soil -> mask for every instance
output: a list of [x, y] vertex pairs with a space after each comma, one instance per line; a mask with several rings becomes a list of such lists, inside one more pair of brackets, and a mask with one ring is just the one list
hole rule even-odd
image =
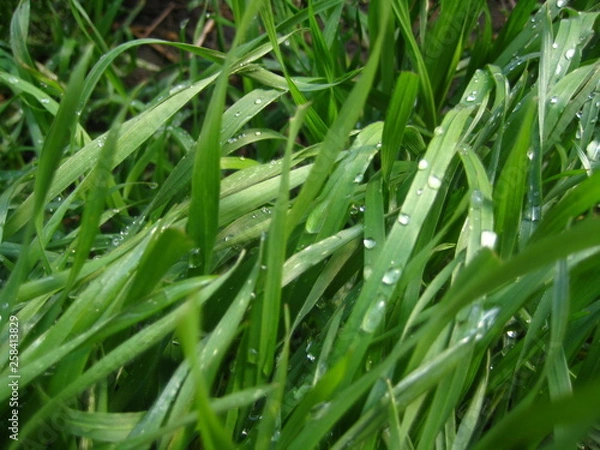
[[[183, 24], [187, 42], [192, 42], [194, 37], [194, 31], [204, 11], [202, 7], [189, 7], [193, 2], [181, 0], [172, 0], [165, 4], [164, 0], [145, 0], [143, 7], [131, 25], [131, 29], [136, 37], [152, 37], [179, 42]], [[221, 2], [219, 11], [215, 11], [210, 8], [206, 11], [207, 17], [200, 37], [195, 44], [214, 49], [219, 49], [216, 30], [213, 17], [223, 18], [227, 20], [232, 20], [232, 13], [225, 2]], [[488, 0], [488, 6], [490, 10], [493, 30], [496, 34], [505, 23], [507, 15], [515, 6], [515, 0]], [[176, 50], [158, 46], [153, 48], [151, 52], [146, 48], [142, 57], [156, 64], [168, 62], [176, 62], [178, 57]], [[124, 0], [124, 7], [132, 10], [139, 4], [140, 0]], [[115, 27], [122, 26], [116, 22]]]

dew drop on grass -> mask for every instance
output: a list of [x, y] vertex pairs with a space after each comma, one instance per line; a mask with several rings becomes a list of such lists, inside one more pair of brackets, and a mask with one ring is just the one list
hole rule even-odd
[[258, 351], [254, 348], [250, 348], [248, 351], [248, 356], [247, 354], [248, 361], [252, 363], [252, 362], [256, 363], [257, 359]]
[[234, 113], [235, 118], [236, 117], [238, 117], [242, 114], [239, 112], [240, 111]]
[[421, 159], [418, 164], [418, 168], [419, 170], [423, 170], [427, 169], [428, 165], [429, 165], [426, 159]]
[[20, 81], [17, 78], [13, 77], [9, 77], [8, 79], [9, 83], [14, 84], [16, 84]]
[[556, 69], [555, 74], [560, 75], [562, 71], [562, 66], [559, 64], [558, 64]]
[[428, 179], [428, 186], [432, 189], [436, 190], [440, 188], [442, 184], [442, 183], [441, 179], [434, 175], [430, 175]]
[[310, 412], [312, 420], [318, 420], [322, 418], [326, 413], [329, 409], [330, 405], [330, 402], [320, 402], [311, 408]]
[[553, 50], [554, 49], [557, 49], [558, 47], [558, 43], [554, 42], [552, 45]]
[[483, 202], [483, 195], [481, 191], [476, 189], [476, 190], [473, 191], [472, 196], [472, 203], [476, 206], [481, 206]]
[[441, 136], [444, 132], [444, 131], [443, 127], [439, 126], [434, 129], [434, 135], [437, 136]]
[[571, 60], [575, 54], [575, 50], [576, 49], [572, 48], [566, 51], [568, 52], [565, 53], [565, 57], [567, 60]]
[[558, 98], [557, 96], [553, 96], [550, 100], [551, 105], [552, 104], [556, 104], [558, 102]]
[[257, 98], [254, 103], [257, 104], [257, 105], [262, 103], [262, 99], [258, 98]]
[[383, 318], [385, 311], [386, 307], [386, 303], [383, 298], [379, 298], [376, 303], [371, 306], [366, 313], [361, 324], [361, 329], [368, 333], [373, 333], [381, 322]]
[[533, 150], [531, 149], [527, 151], [527, 157], [529, 160], [533, 160], [535, 156], [535, 154]]
[[495, 232], [490, 230], [484, 230], [481, 232], [481, 236], [480, 243], [482, 247], [487, 247], [493, 249], [495, 245], [497, 238], [497, 236]]
[[541, 207], [538, 205], [534, 205], [531, 207], [530, 214], [530, 220], [533, 221], [539, 221], [541, 218]]
[[380, 142], [376, 144], [376, 149], [380, 149], [382, 147], [382, 143]]
[[398, 217], [398, 223], [405, 226], [409, 224], [410, 222], [410, 216], [404, 213], [400, 213]]
[[49, 104], [50, 100], [49, 98], [45, 97], [43, 98], [41, 98], [40, 101], [42, 104]]
[[600, 160], [600, 141], [596, 140], [594, 140], [590, 142], [586, 148], [586, 151], [589, 158], [595, 161], [596, 161]]
[[370, 266], [366, 265], [363, 269], [363, 278], [366, 280], [370, 277], [372, 273], [372, 269]]
[[557, 5], [559, 8], [563, 8], [568, 3], [567, 0], [559, 0], [557, 1]]
[[399, 279], [401, 275], [401, 270], [398, 268], [390, 268], [385, 272], [383, 276], [382, 281], [385, 285], [392, 285], [396, 283]]
[[355, 176], [354, 181], [356, 183], [360, 183], [362, 182], [364, 177], [363, 173], [359, 173]]
[[373, 249], [376, 245], [376, 241], [373, 239], [369, 238], [365, 238], [363, 241], [363, 244], [366, 249]]
[[263, 133], [260, 131], [256, 131], [255, 134], [255, 136], [259, 136]]
[[466, 101], [468, 102], [472, 102], [472, 101], [476, 100], [477, 96], [477, 91], [473, 91], [466, 97]]

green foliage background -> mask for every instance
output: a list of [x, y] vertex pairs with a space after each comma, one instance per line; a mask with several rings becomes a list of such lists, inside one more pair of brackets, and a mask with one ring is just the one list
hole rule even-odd
[[[0, 410], [4, 429], [11, 427], [10, 376], [19, 374], [19, 442], [3, 434], [5, 448], [231, 448], [551, 449], [599, 448], [600, 350], [600, 220], [597, 216], [600, 199], [600, 76], [597, 2], [582, 0], [518, 1], [499, 30], [483, 0], [407, 1], [208, 1], [187, 4], [189, 14], [176, 31], [180, 39], [136, 38], [133, 29], [144, 3], [128, 8], [120, 1], [38, 3], [23, 0], [16, 5], [0, 46]], [[155, 45], [170, 53], [170, 62], [152, 60], [144, 51]], [[205, 30], [211, 30], [211, 45], [197, 46]], [[10, 338], [9, 328], [18, 322], [18, 347]]]

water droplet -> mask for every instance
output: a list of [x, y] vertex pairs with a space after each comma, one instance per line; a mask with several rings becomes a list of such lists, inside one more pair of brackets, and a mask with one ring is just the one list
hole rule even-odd
[[312, 362], [315, 361], [316, 357], [316, 356], [311, 353], [307, 353], [307, 355], [306, 355], [308, 360]]
[[44, 104], [48, 104], [50, 103], [50, 99], [46, 97], [40, 99], [40, 102]]
[[152, 182], [148, 184], [148, 187], [152, 190], [157, 189], [158, 187], [158, 183], [154, 182]]
[[366, 265], [363, 269], [363, 277], [366, 281], [372, 274], [372, 269], [370, 266]]
[[355, 176], [354, 181], [356, 183], [360, 183], [362, 182], [364, 177], [363, 173], [359, 173]]
[[256, 131], [255, 134], [255, 136], [259, 136], [263, 133], [260, 131]]
[[224, 237], [224, 241], [227, 242], [231, 240], [234, 236], [231, 234], [228, 235]]
[[487, 247], [493, 249], [495, 245], [497, 238], [497, 236], [495, 232], [490, 230], [483, 230], [481, 233], [480, 243], [482, 247]]
[[258, 98], [254, 101], [255, 105], [256, 103], [257, 105], [262, 103], [262, 99]]
[[480, 319], [478, 322], [477, 327], [480, 330], [477, 337], [480, 338], [483, 336], [483, 332], [487, 331], [493, 324], [496, 318], [500, 311], [500, 308], [494, 307], [489, 310], [485, 311], [481, 314]]
[[557, 49], [558, 47], [558, 43], [554, 42], [552, 45], [553, 50], [554, 49]]
[[255, 348], [251, 348], [248, 350], [248, 354], [247, 357], [249, 362], [254, 362], [254, 364], [257, 360], [258, 352]]
[[423, 170], [427, 169], [428, 165], [429, 165], [427, 161], [425, 159], [421, 159], [418, 164], [418, 168], [419, 170]]
[[361, 329], [367, 333], [371, 333], [375, 332], [378, 326], [381, 322], [383, 318], [385, 311], [386, 307], [386, 303], [385, 299], [381, 298], [373, 305], [372, 305], [366, 313], [361, 324]]
[[481, 191], [476, 189], [472, 193], [471, 199], [473, 204], [476, 206], [481, 206], [483, 202], [483, 195]]
[[476, 100], [477, 96], [477, 91], [473, 91], [466, 97], [466, 101], [468, 102], [472, 102], [472, 101]]
[[376, 241], [373, 239], [369, 238], [365, 238], [363, 241], [363, 244], [366, 249], [371, 249], [375, 247], [376, 245]]
[[441, 179], [434, 175], [430, 175], [428, 179], [428, 186], [432, 189], [436, 190], [440, 188], [442, 184], [442, 183]]
[[235, 118], [236, 117], [238, 117], [242, 114], [239, 112], [240, 111], [234, 113]]
[[557, 64], [557, 67], [555, 73], [556, 75], [560, 75], [562, 72], [562, 66], [559, 64]]
[[16, 84], [20, 81], [17, 78], [13, 77], [9, 77], [8, 81], [10, 81], [8, 82], [12, 84]]
[[382, 143], [380, 142], [376, 144], [376, 149], [380, 149], [382, 147]]
[[422, 195], [423, 191], [423, 189], [419, 189], [421, 188], [417, 189], [416, 194], [418, 196]]
[[541, 207], [538, 205], [531, 206], [529, 217], [530, 216], [530, 221], [539, 221], [541, 218]]
[[558, 98], [557, 96], [553, 96], [550, 100], [551, 105], [552, 104], [556, 104], [558, 102]]
[[600, 141], [596, 140], [594, 140], [590, 142], [586, 148], [586, 151], [589, 158], [596, 161], [600, 160]]
[[558, 0], [557, 3], [557, 7], [561, 8], [565, 6], [568, 3], [567, 0]]
[[400, 213], [398, 217], [398, 223], [402, 225], [408, 225], [410, 221], [410, 216], [404, 213]]
[[443, 134], [444, 133], [444, 129], [440, 126], [439, 126], [434, 129], [434, 134], [435, 136], [439, 136]]
[[518, 337], [518, 333], [514, 330], [508, 330], [506, 333], [507, 338], [512, 339], [516, 339]]
[[98, 148], [99, 147], [103, 147], [105, 142], [103, 138], [99, 138], [97, 141]]
[[366, 209], [367, 208], [363, 205], [362, 205], [358, 207], [359, 211], [360, 212], [364, 213]]
[[583, 114], [582, 111], [578, 111], [576, 114], [576, 117], [579, 119], [581, 119]]
[[575, 50], [576, 49], [572, 48], [566, 51], [568, 52], [565, 53], [565, 57], [567, 60], [571, 60], [575, 54]]
[[386, 271], [382, 279], [382, 282], [387, 285], [392, 285], [396, 283], [400, 277], [401, 275], [401, 270], [398, 268], [391, 268]]
[[535, 153], [533, 149], [529, 149], [527, 152], [527, 157], [529, 160], [533, 160], [535, 156]]
[[310, 411], [312, 420], [318, 420], [324, 417], [330, 406], [330, 402], [321, 402], [313, 406]]

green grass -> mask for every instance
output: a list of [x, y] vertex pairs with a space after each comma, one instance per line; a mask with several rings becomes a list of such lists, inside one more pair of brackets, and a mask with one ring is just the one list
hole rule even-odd
[[[120, 0], [65, 1], [53, 5], [21, 0], [0, 36], [0, 402], [3, 448], [160, 449], [284, 449], [341, 448], [427, 450], [600, 448], [600, 217], [600, 73], [599, 6], [593, 0], [518, 1], [501, 29], [494, 31], [488, 4], [481, 0], [409, 1], [260, 1], [196, 2], [202, 11], [198, 24], [182, 23], [179, 42], [134, 38], [131, 27], [140, 9], [126, 9]], [[140, 50], [158, 44], [177, 56], [173, 61], [151, 64]], [[215, 49], [193, 46], [209, 20], [214, 20]], [[18, 411], [18, 442], [7, 432]], [[18, 407], [8, 383], [18, 377]], [[226, 5], [231, 15], [212, 14]]]

